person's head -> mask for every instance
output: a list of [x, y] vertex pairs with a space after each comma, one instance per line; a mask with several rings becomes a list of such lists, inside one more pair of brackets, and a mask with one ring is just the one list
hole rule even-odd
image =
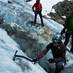
[[56, 35], [55, 34], [52, 38], [52, 42], [55, 43], [62, 43], [60, 36]]
[[36, 0], [36, 3], [39, 3], [40, 1], [41, 0]]

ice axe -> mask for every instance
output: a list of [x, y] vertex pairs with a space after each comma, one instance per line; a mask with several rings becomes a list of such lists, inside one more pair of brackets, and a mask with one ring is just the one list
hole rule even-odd
[[23, 58], [31, 62], [34, 62], [34, 64], [37, 63], [33, 61], [33, 59], [20, 55], [17, 55], [18, 50], [16, 50], [13, 58], [13, 61], [15, 61], [16, 57]]

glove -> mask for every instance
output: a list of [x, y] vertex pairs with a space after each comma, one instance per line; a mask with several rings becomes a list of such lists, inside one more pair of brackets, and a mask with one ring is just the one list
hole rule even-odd
[[38, 61], [37, 58], [35, 58], [32, 60], [34, 63], [34, 64]]
[[49, 59], [49, 61], [48, 59], [49, 63], [54, 63], [56, 61], [53, 59]]

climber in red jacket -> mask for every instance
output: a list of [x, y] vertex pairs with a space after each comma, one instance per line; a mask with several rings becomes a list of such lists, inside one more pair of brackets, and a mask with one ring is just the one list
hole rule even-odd
[[40, 0], [36, 0], [36, 2], [32, 7], [33, 12], [35, 13], [34, 24], [36, 24], [37, 15], [41, 16], [40, 17], [42, 26], [44, 26], [42, 15], [42, 3], [41, 5]]

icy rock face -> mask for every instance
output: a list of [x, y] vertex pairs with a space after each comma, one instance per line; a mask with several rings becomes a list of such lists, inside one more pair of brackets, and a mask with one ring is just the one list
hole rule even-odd
[[[25, 52], [29, 55], [27, 56], [34, 57], [35, 57], [38, 51], [41, 51], [42, 48], [44, 48], [43, 42], [45, 45], [49, 43], [46, 42], [50, 40], [46, 38], [49, 38], [49, 35], [48, 37], [50, 30], [48, 32], [48, 27], [46, 28], [45, 26], [44, 28], [40, 27], [41, 29], [34, 27], [36, 26], [31, 26], [33, 25], [27, 22], [33, 20], [33, 16], [34, 18], [31, 7], [28, 5], [26, 4], [28, 3], [23, 4], [20, 2], [19, 4], [18, 2], [11, 4], [7, 4], [3, 2], [0, 2], [0, 9], [1, 13], [0, 14], [3, 15], [5, 20], [4, 20], [6, 24], [4, 25], [6, 30], [7, 31], [9, 35], [15, 35], [16, 38], [14, 38], [16, 41], [17, 39], [17, 41], [20, 45], [22, 50], [25, 51], [27, 51]], [[19, 24], [20, 27], [18, 27]], [[44, 34], [45, 33], [47, 34]]]
[[6, 1], [15, 2], [19, 2], [23, 3], [31, 0], [8, 0]]
[[[32, 18], [34, 17], [32, 11], [31, 6], [26, 3], [23, 4], [22, 2], [15, 2], [11, 4], [6, 3], [2, 2], [0, 2], [0, 13], [1, 11], [0, 15], [4, 15], [3, 16], [5, 20], [3, 21], [8, 24], [6, 24], [4, 25], [4, 29], [6, 30], [9, 35], [14, 35], [14, 36], [13, 38], [19, 43], [22, 50], [28, 54], [28, 56], [34, 58], [38, 52], [45, 48], [45, 47], [49, 42], [51, 38], [49, 37], [51, 33], [51, 30], [49, 30], [48, 23], [51, 27], [52, 26], [51, 24], [55, 22], [50, 21], [50, 22], [47, 20], [43, 20], [45, 21], [44, 24], [45, 22], [45, 27], [41, 27], [41, 23], [39, 26], [40, 27], [32, 26], [33, 25], [28, 22], [34, 19]], [[46, 67], [48, 70], [47, 64], [42, 66]], [[53, 29], [54, 30], [56, 27], [53, 28]], [[40, 21], [39, 18], [38, 21]]]
[[71, 6], [72, 4], [73, 6], [73, 2], [71, 1], [62, 1], [64, 2], [60, 2], [53, 6], [52, 8], [54, 8], [56, 12], [57, 12], [62, 16], [66, 16], [68, 11]]
[[33, 1], [31, 0], [26, 0], [26, 2]]
[[[33, 26], [29, 23], [27, 22], [33, 20], [33, 16], [34, 18], [31, 7], [29, 7], [31, 6], [26, 4], [28, 3], [22, 4], [21, 2], [19, 3], [20, 2], [15, 2], [11, 4], [3, 3], [5, 2], [0, 2], [0, 13], [1, 11], [0, 15], [2, 15], [3, 16], [5, 20], [4, 21], [5, 23], [3, 27], [7, 32], [9, 35], [13, 35], [16, 37], [13, 39], [17, 40], [17, 41], [20, 45], [22, 50], [25, 51], [26, 49], [26, 52], [29, 56], [34, 57], [35, 57], [35, 56], [40, 49], [41, 51], [41, 47], [43, 47], [43, 43], [46, 43], [47, 42], [47, 38], [45, 42], [45, 39], [43, 37], [49, 38], [48, 37], [50, 36], [46, 36], [50, 33], [47, 31], [46, 30], [48, 30], [48, 26], [47, 29], [46, 28], [45, 26], [45, 28], [39, 27], [43, 29], [35, 28], [37, 27]], [[43, 34], [46, 33], [45, 35]], [[37, 40], [38, 38], [38, 42]]]
[[[6, 31], [5, 31], [2, 29], [0, 29], [0, 44], [1, 42], [0, 47], [0, 72], [3, 73], [14, 73], [12, 72], [17, 73], [19, 73], [17, 72], [23, 73], [19, 66], [16, 65], [12, 60], [13, 55], [15, 50], [16, 49], [17, 49], [18, 45], [7, 35]], [[13, 44], [14, 44], [14, 45], [13, 46]], [[15, 49], [14, 49], [14, 48], [15, 48]]]
[[35, 73], [33, 72], [38, 73], [48, 73], [44, 71], [38, 64], [34, 64], [30, 62], [25, 59], [18, 58], [14, 61], [13, 62], [13, 57], [16, 50], [18, 50], [18, 53], [16, 53], [22, 55], [27, 56], [24, 54], [23, 53], [20, 49], [20, 47], [13, 39], [9, 37], [5, 30], [4, 30], [0, 28], [0, 73]]
[[[0, 15], [3, 15], [4, 16], [5, 22], [8, 24], [5, 26], [6, 28], [5, 29], [6, 29], [6, 31], [7, 31], [10, 33], [12, 32], [12, 34], [9, 35], [14, 35], [12, 36], [19, 43], [22, 50], [28, 54], [28, 56], [32, 57], [32, 58], [36, 56], [37, 53], [46, 47], [45, 46], [49, 43], [49, 41], [51, 41], [51, 38], [50, 38], [51, 37], [50, 35], [51, 33], [54, 34], [52, 33], [54, 31], [54, 32], [58, 32], [59, 33], [61, 30], [64, 27], [58, 24], [59, 24], [51, 20], [46, 20], [44, 19], [44, 22], [45, 22], [45, 27], [42, 28], [41, 26], [40, 29], [35, 27], [35, 26], [32, 26], [32, 24], [29, 23], [28, 21], [32, 19], [33, 20], [33, 14], [31, 10], [31, 7], [29, 5], [27, 5], [27, 3], [24, 4], [20, 2], [15, 2], [11, 4], [8, 4], [3, 2], [0, 2]], [[33, 65], [30, 63], [27, 64], [27, 61], [24, 62], [23, 60], [20, 59], [16, 59], [16, 62], [18, 64], [18, 66], [20, 66], [21, 68], [20, 71], [22, 70], [24, 73], [28, 73], [29, 72], [29, 73], [34, 73], [35, 71], [36, 73], [43, 73], [44, 71], [40, 69], [41, 71], [38, 70], [39, 67], [36, 69], [36, 67], [33, 67]], [[41, 63], [41, 60], [40, 62], [42, 67], [46, 69], [49, 70], [49, 67], [50, 67], [49, 65], [48, 62], [45, 62], [45, 61], [47, 61], [47, 60], [49, 57], [51, 57], [49, 52], [49, 55], [47, 55], [47, 58], [44, 59], [42, 61], [44, 62]], [[11, 57], [10, 52], [8, 52], [9, 53], [9, 59]], [[50, 27], [50, 29], [52, 29], [53, 31], [49, 30], [48, 26]], [[14, 55], [14, 52], [11, 51], [12, 55]], [[8, 45], [10, 44], [11, 45], [12, 42], [10, 43]], [[10, 41], [8, 37], [8, 40]], [[4, 42], [3, 40], [0, 40]], [[34, 68], [37, 70], [34, 70]], [[36, 72], [36, 71], [39, 71], [39, 72]], [[12, 31], [14, 31], [13, 33]], [[1, 36], [3, 36], [3, 34]], [[6, 36], [5, 34], [4, 36]], [[27, 69], [29, 70], [27, 71]], [[41, 72], [41, 71], [43, 71], [43, 72]], [[24, 11], [23, 8], [24, 8]], [[14, 44], [11, 47], [14, 45]], [[8, 48], [9, 49], [10, 47]], [[32, 68], [31, 65], [32, 65]], [[46, 25], [48, 25], [46, 26]], [[5, 38], [6, 39], [6, 37]], [[1, 57], [1, 58], [3, 58]], [[12, 73], [14, 73], [12, 72]], [[28, 20], [27, 19], [28, 19]], [[7, 26], [7, 27], [6, 26]], [[2, 33], [3, 33], [3, 32]], [[5, 46], [6, 47], [6, 46]], [[15, 47], [14, 47], [15, 48]], [[6, 48], [5, 48], [6, 49]], [[11, 48], [12, 49], [12, 48]], [[16, 49], [15, 49], [16, 50]], [[13, 57], [13, 56], [12, 56]], [[71, 61], [70, 61], [71, 62]], [[13, 62], [14, 63], [14, 62]], [[29, 65], [28, 64], [29, 64]], [[32, 69], [33, 68], [33, 69]], [[3, 72], [2, 73], [3, 73]], [[21, 72], [20, 72], [21, 73]], [[71, 73], [71, 72], [70, 72]]]
[[73, 1], [69, 1], [68, 0], [60, 2], [59, 2], [53, 6], [52, 5], [52, 9], [56, 10], [55, 11], [55, 13], [52, 12], [47, 15], [51, 16], [52, 19], [61, 24], [65, 24], [64, 23], [65, 18], [61, 16], [67, 16], [68, 14], [69, 9], [70, 9], [73, 4]]
[[[31, 8], [30, 5], [27, 4], [26, 2], [25, 4], [22, 4], [22, 2], [19, 3], [19, 2], [16, 2], [12, 4], [6, 4], [6, 3], [0, 2], [0, 11], [1, 11], [0, 15], [3, 15], [3, 16], [5, 20], [4, 21], [5, 21], [5, 23], [8, 23], [8, 24], [15, 23], [17, 24], [20, 26], [24, 29], [25, 32], [31, 33], [31, 37], [32, 37], [32, 35], [34, 35], [33, 38], [36, 38], [40, 34], [42, 36], [42, 35], [45, 35], [43, 37], [48, 38], [49, 36], [47, 37], [48, 34], [50, 33], [48, 32], [48, 27], [47, 28], [45, 27], [43, 28], [39, 26], [37, 29], [35, 26], [32, 26], [32, 24], [29, 23], [29, 21], [33, 20], [33, 17], [35, 17], [33, 16], [32, 10]], [[39, 29], [39, 27], [43, 29]], [[45, 32], [46, 34], [44, 34]], [[29, 19], [27, 20], [27, 19]], [[36, 33], [38, 33], [36, 34]], [[34, 37], [34, 36], [36, 36]], [[23, 9], [24, 9], [24, 10]], [[47, 23], [48, 24], [48, 23]], [[41, 24], [40, 24], [41, 25]], [[32, 26], [32, 27], [31, 27]], [[39, 38], [40, 38], [40, 37]]]

